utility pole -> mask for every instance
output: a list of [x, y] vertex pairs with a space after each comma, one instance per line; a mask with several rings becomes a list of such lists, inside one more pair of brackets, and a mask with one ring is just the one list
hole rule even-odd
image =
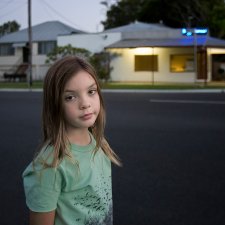
[[28, 61], [28, 73], [29, 79], [28, 77], [29, 85], [30, 89], [32, 86], [32, 34], [31, 17], [31, 0], [28, 0], [28, 38], [29, 42], [28, 46], [29, 51], [27, 52], [29, 52]]
[[198, 67], [197, 62], [198, 64], [197, 55], [198, 45], [197, 41], [196, 30], [195, 28], [192, 28], [192, 23], [190, 22], [194, 19], [192, 18], [194, 17], [190, 16], [188, 18], [188, 26], [189, 30], [192, 34], [193, 35], [193, 39], [194, 55], [194, 74], [195, 72], [194, 77], [194, 83], [198, 82], [197, 81], [198, 73]]
[[198, 75], [198, 58], [197, 60], [198, 54], [198, 48], [197, 37], [196, 30], [197, 29], [193, 28], [193, 32], [194, 46], [194, 66], [195, 74], [195, 78], [194, 82], [197, 83]]
[[154, 87], [154, 71], [155, 67], [154, 69], [155, 62], [154, 57], [154, 47], [152, 47], [152, 84]]

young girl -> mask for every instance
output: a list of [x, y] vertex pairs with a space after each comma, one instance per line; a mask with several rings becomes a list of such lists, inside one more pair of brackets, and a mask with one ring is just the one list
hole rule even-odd
[[112, 225], [112, 201], [111, 178], [111, 161], [120, 166], [120, 161], [116, 155], [112, 150], [104, 137], [105, 113], [102, 96], [95, 72], [92, 66], [81, 58], [70, 56], [57, 61], [48, 71], [44, 81], [43, 100], [43, 111], [42, 115], [43, 123], [43, 143], [40, 151], [33, 161], [26, 169], [23, 174], [24, 186], [26, 198], [26, 203], [30, 210], [30, 225]]

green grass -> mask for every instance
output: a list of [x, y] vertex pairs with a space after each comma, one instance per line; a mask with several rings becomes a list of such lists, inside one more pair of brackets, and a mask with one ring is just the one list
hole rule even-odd
[[[201, 83], [193, 84], [186, 84], [166, 83], [154, 83], [156, 84], [148, 83], [125, 83], [113, 82], [110, 82], [106, 83], [101, 83], [102, 90], [103, 89], [142, 89], [140, 90], [147, 89], [155, 89], [170, 90], [175, 89], [175, 90], [196, 89], [218, 89], [225, 88], [225, 83], [223, 82], [219, 83], [221, 82], [215, 83], [211, 82], [204, 85], [204, 83], [200, 84]], [[0, 89], [29, 89], [29, 84], [25, 82], [0, 82]], [[43, 85], [44, 84], [40, 81], [34, 81], [32, 85], [31, 89], [42, 89]]]
[[154, 83], [156, 84], [148, 83], [149, 84], [143, 83], [116, 83], [110, 82], [112, 83], [102, 83], [101, 86], [104, 89], [146, 89], [155, 89], [170, 90], [174, 89], [178, 90], [193, 89], [218, 89], [225, 88], [225, 83], [221, 84], [221, 83], [214, 84], [212, 83], [206, 84], [208, 85], [202, 84], [179, 84], [169, 83], [171, 84], [165, 83]]
[[[29, 84], [26, 82], [0, 82], [0, 89], [27, 89], [25, 88], [29, 89]], [[37, 89], [37, 88], [40, 89], [38, 88], [42, 89], [43, 85], [43, 82], [39, 82], [39, 81], [37, 82], [33, 82], [32, 87], [32, 88]]]

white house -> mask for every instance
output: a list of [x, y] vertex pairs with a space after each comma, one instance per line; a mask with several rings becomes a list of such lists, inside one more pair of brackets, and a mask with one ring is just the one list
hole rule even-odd
[[103, 31], [105, 32], [90, 34], [76, 34], [62, 35], [58, 36], [57, 41], [59, 46], [70, 44], [74, 47], [85, 48], [93, 53], [97, 53], [105, 50], [117, 56], [112, 59], [110, 63], [113, 69], [111, 72], [111, 80], [121, 82], [184, 82], [188, 83], [219, 80], [225, 79], [224, 75], [225, 67], [225, 41], [210, 37], [209, 34], [203, 33], [207, 30], [192, 29], [192, 35], [189, 34], [191, 30], [187, 31], [189, 36], [182, 34], [182, 29], [176, 29], [164, 26], [163, 24], [149, 24], [138, 22], [127, 25]]
[[[32, 58], [32, 72], [34, 80], [42, 80], [49, 66], [45, 63], [46, 59], [46, 55], [56, 46], [57, 42], [57, 35], [63, 35], [73, 33], [85, 33], [62, 23], [58, 21], [49, 21], [32, 27], [32, 41], [33, 39], [32, 48], [33, 53]], [[28, 61], [28, 29], [24, 29], [19, 31], [8, 34], [0, 38], [0, 79], [4, 79], [3, 78], [4, 73], [14, 73], [21, 64], [26, 70], [26, 65]]]
[[[111, 77], [113, 81], [128, 82], [174, 82], [189, 83], [225, 80], [225, 41], [220, 39], [210, 37], [206, 32], [206, 29], [198, 29], [186, 30], [185, 36], [182, 32], [182, 29], [176, 29], [164, 27], [160, 24], [157, 27], [144, 30], [138, 30], [140, 23], [135, 23], [120, 28], [123, 34], [121, 40], [106, 47], [109, 52], [118, 54], [118, 57], [113, 59], [110, 64], [114, 68], [111, 73]], [[118, 27], [114, 30], [118, 33]], [[129, 28], [130, 32], [125, 31]]]

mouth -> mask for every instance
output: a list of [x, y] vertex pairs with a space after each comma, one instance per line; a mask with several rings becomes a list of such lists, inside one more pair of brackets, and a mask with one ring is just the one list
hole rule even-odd
[[88, 120], [92, 118], [93, 114], [94, 113], [88, 113], [86, 114], [85, 114], [82, 116], [81, 117], [82, 120]]

